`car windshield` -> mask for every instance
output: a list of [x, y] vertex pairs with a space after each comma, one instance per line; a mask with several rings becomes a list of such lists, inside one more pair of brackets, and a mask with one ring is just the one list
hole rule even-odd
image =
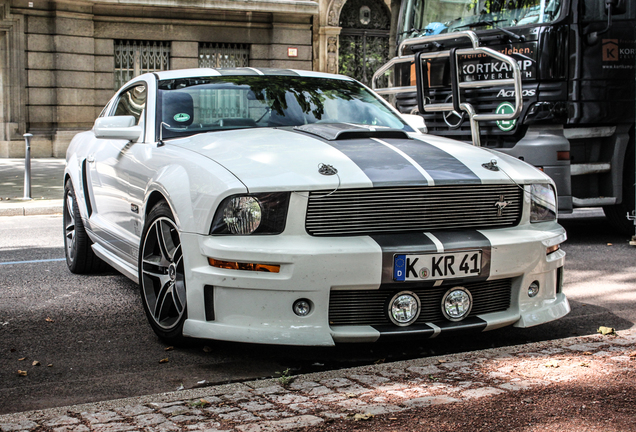
[[246, 128], [297, 126], [314, 123], [345, 123], [410, 130], [408, 126], [374, 95], [358, 83], [348, 80], [293, 76], [219, 76], [163, 80], [159, 82], [157, 104], [157, 134], [162, 139], [187, 136], [204, 132]]
[[415, 0], [406, 0], [402, 16], [400, 41], [407, 38], [433, 35], [450, 32], [466, 30], [479, 30], [493, 28], [510, 27], [551, 22], [557, 19], [560, 12], [563, 0]]

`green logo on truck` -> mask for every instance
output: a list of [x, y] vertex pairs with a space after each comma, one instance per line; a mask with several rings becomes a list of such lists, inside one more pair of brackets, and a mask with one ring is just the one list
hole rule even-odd
[[[517, 119], [513, 119], [511, 120], [500, 120], [496, 121], [497, 126], [503, 131], [506, 132], [511, 131], [515, 127]], [[514, 105], [509, 102], [503, 102], [496, 108], [496, 114], [511, 114], [515, 111]]]

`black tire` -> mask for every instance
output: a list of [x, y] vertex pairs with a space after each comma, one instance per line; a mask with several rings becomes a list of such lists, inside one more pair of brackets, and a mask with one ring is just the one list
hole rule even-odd
[[63, 217], [64, 239], [65, 251], [67, 266], [72, 273], [79, 274], [87, 274], [101, 272], [107, 269], [107, 264], [95, 255], [91, 247], [92, 243], [86, 231], [80, 214], [74, 189], [70, 178], [65, 184], [64, 194]]
[[162, 201], [154, 206], [146, 219], [140, 246], [139, 265], [139, 280], [142, 302], [149, 322], [154, 331], [161, 339], [170, 344], [178, 344], [183, 343], [183, 327], [187, 314], [185, 276], [182, 250], [180, 240], [179, 232], [170, 208], [166, 202]]
[[635, 159], [634, 146], [632, 142], [626, 153], [623, 175], [623, 192], [622, 203], [617, 205], [603, 207], [606, 217], [615, 230], [617, 232], [623, 235], [632, 236], [635, 234], [635, 229], [634, 222], [626, 217], [627, 213], [633, 214], [635, 207]]

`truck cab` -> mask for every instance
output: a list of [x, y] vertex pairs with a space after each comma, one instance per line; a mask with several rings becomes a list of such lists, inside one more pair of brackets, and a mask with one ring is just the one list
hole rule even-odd
[[[400, 11], [397, 35], [399, 57], [414, 56], [414, 61], [397, 63], [390, 74], [383, 73], [389, 86], [403, 91], [389, 91], [392, 101], [400, 111], [422, 115], [430, 133], [465, 141], [471, 141], [471, 122], [463, 110], [427, 111], [423, 106], [453, 103], [453, 75], [459, 83], [508, 79], [513, 72], [507, 63], [486, 55], [456, 55], [454, 68], [448, 56], [434, 58], [433, 53], [467, 47], [467, 38], [447, 39], [450, 34], [473, 31], [481, 45], [516, 59], [520, 71], [522, 107], [516, 119], [480, 122], [480, 145], [517, 157], [534, 165], [554, 179], [558, 189], [560, 213], [567, 213], [578, 207], [603, 207], [608, 218], [621, 232], [634, 234], [634, 225], [626, 216], [634, 211], [634, 159], [635, 27], [636, 3], [623, 0], [457, 0], [404, 0]], [[472, 88], [465, 86], [457, 94], [458, 98], [474, 107], [477, 113], [511, 113], [517, 93], [512, 85], [495, 85], [486, 87]], [[415, 63], [417, 53], [425, 53], [424, 65]]]

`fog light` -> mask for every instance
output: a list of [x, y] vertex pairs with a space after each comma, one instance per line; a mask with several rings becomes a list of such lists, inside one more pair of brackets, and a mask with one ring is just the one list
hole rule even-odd
[[447, 319], [451, 321], [460, 321], [467, 317], [472, 309], [472, 301], [473, 301], [471, 293], [463, 287], [456, 287], [447, 291], [442, 300], [442, 312]]
[[421, 307], [420, 301], [417, 295], [408, 291], [403, 291], [394, 296], [389, 303], [388, 308], [388, 314], [390, 319], [395, 325], [402, 326], [407, 326], [415, 322], [419, 316]]
[[309, 300], [304, 299], [300, 299], [296, 301], [295, 301], [293, 305], [293, 312], [298, 316], [303, 317], [308, 315], [311, 311], [311, 304]]
[[537, 281], [533, 281], [530, 285], [528, 289], [528, 295], [530, 298], [534, 297], [539, 293], [540, 287], [539, 282]]

